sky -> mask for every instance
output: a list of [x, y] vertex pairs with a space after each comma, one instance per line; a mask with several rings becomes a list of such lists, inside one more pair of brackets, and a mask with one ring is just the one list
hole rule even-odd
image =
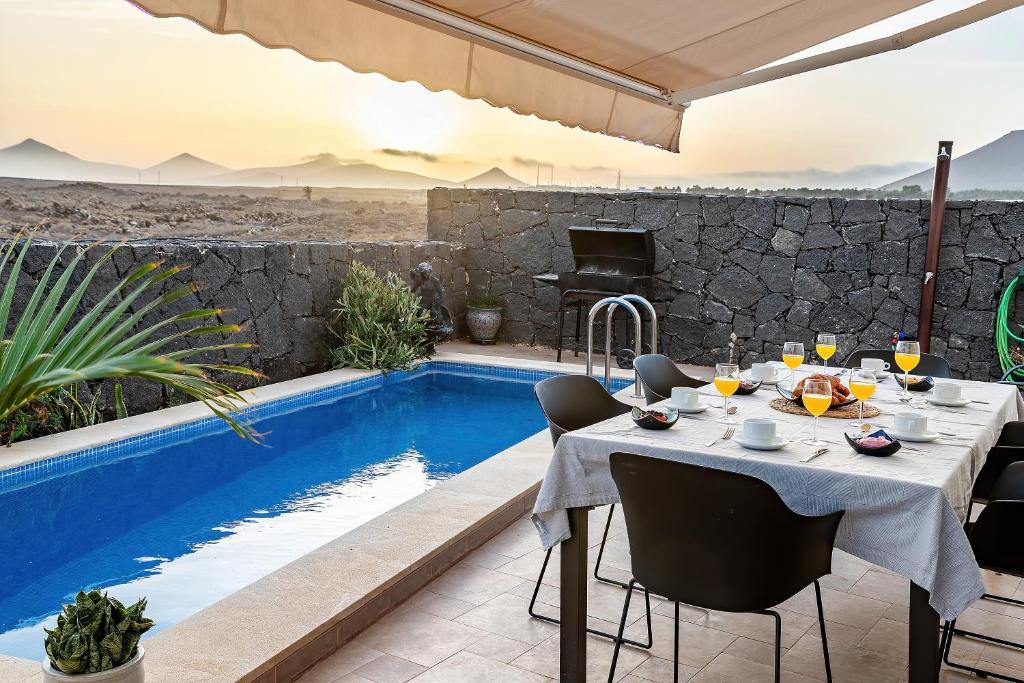
[[[0, 0], [0, 148], [31, 137], [86, 159], [146, 167], [185, 151], [233, 168], [292, 163], [322, 152], [458, 181], [497, 165], [527, 182], [535, 181], [537, 162], [553, 165], [542, 173], [558, 183], [614, 185], [620, 169], [624, 186], [704, 184], [770, 188], [789, 185], [870, 186], [904, 176], [932, 164], [938, 139], [953, 139], [960, 155], [1024, 125], [1024, 8], [1019, 8], [914, 47], [694, 102], [685, 114], [679, 155], [521, 115], [447, 93], [433, 93], [414, 83], [398, 84], [374, 74], [357, 74], [336, 63], [314, 63], [289, 50], [268, 50], [241, 36], [216, 36], [183, 19], [154, 19], [123, 0]], [[883, 36], [975, 3], [971, 0], [934, 0], [923, 7], [817, 46], [796, 57]]]

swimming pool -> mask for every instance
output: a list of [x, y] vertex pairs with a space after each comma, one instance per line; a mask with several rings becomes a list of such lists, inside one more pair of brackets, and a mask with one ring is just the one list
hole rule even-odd
[[148, 614], [159, 624], [151, 633], [171, 625], [372, 518], [544, 428], [545, 422], [532, 394], [533, 384], [554, 373], [430, 361], [415, 371], [378, 375], [255, 406], [246, 411], [266, 440], [262, 446], [241, 441], [218, 420], [207, 419], [88, 450], [0, 472], [0, 527], [5, 538], [0, 556], [0, 653], [29, 658], [42, 658], [42, 628], [51, 624], [57, 608], [80, 588], [99, 587], [126, 601], [148, 596]]

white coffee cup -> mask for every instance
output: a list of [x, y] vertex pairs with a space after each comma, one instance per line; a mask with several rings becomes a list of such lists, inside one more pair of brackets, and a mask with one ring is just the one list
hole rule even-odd
[[897, 432], [912, 435], [922, 435], [926, 433], [928, 428], [928, 417], [919, 413], [911, 412], [897, 412], [894, 417], [894, 422]]
[[699, 396], [696, 389], [688, 387], [673, 387], [671, 393], [671, 398], [670, 402], [672, 406], [686, 409], [697, 408], [699, 404]]
[[861, 359], [860, 364], [862, 368], [873, 370], [876, 374], [881, 372], [888, 371], [890, 367], [890, 364], [881, 358], [866, 357]]
[[768, 418], [749, 418], [743, 421], [743, 438], [753, 443], [764, 444], [769, 444], [774, 442], [776, 437], [776, 424], [775, 420]]
[[753, 363], [751, 366], [751, 375], [755, 380], [762, 381], [771, 381], [776, 379], [778, 375], [778, 371], [775, 366], [764, 363]]
[[942, 401], [957, 401], [961, 399], [961, 388], [959, 384], [949, 381], [936, 381], [932, 393], [935, 398]]

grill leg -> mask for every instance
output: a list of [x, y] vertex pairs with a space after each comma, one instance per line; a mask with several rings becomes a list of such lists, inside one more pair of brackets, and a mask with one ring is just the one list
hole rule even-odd
[[561, 362], [562, 352], [563, 330], [565, 311], [565, 300], [563, 295], [560, 299], [557, 321], [556, 342], [556, 362]]
[[582, 306], [582, 300], [578, 299], [576, 303], [575, 341], [574, 353], [574, 357], [578, 357], [581, 341], [581, 328]]

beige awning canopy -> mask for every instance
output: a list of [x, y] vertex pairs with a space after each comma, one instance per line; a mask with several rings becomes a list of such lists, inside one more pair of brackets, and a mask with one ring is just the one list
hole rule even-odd
[[928, 0], [439, 0], [430, 3], [419, 0], [128, 0], [156, 17], [188, 17], [216, 34], [244, 34], [266, 47], [289, 47], [314, 60], [338, 62], [357, 72], [376, 72], [398, 81], [416, 81], [434, 91], [447, 90], [520, 113], [677, 151], [682, 114], [690, 100], [912, 44], [1019, 5], [1023, 0], [986, 0], [973, 7], [891, 37], [765, 69], [761, 67], [848, 32], [924, 4]]

